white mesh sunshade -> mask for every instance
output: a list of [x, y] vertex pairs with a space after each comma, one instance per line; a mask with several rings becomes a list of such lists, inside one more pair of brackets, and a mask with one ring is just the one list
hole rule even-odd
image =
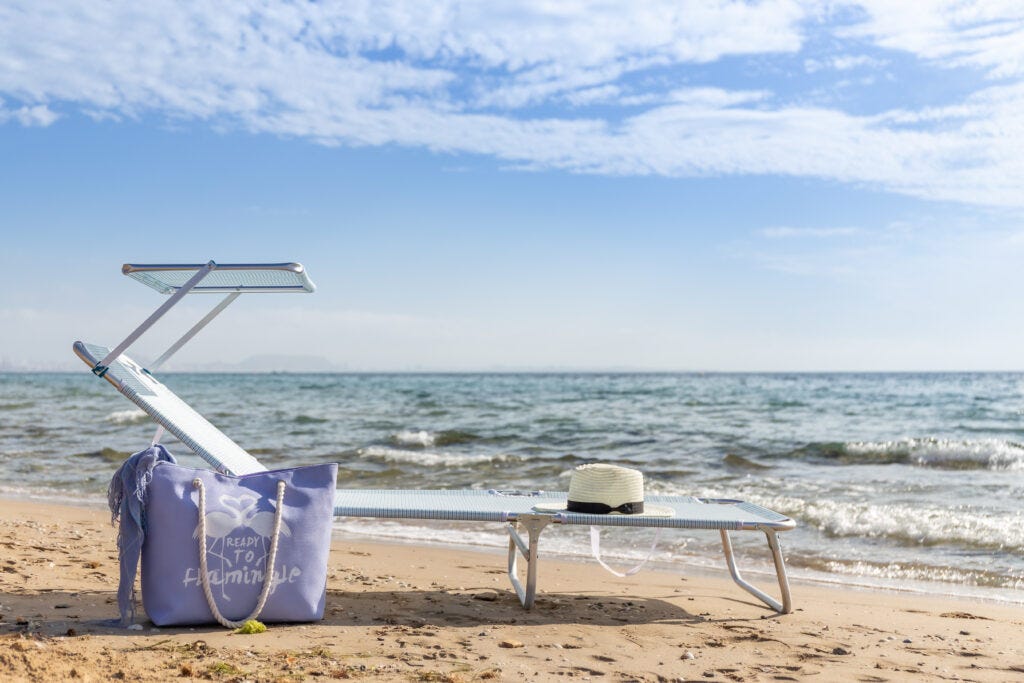
[[[190, 291], [201, 293], [255, 292], [274, 293], [290, 292], [311, 293], [316, 287], [309, 278], [303, 266], [297, 263], [278, 263], [274, 264], [218, 264]], [[172, 294], [207, 264], [126, 264], [121, 267], [124, 274], [164, 294]]]

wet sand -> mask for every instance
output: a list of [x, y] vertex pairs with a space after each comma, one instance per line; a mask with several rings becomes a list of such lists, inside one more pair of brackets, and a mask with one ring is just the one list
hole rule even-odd
[[795, 613], [777, 616], [731, 583], [723, 568], [722, 578], [650, 570], [626, 579], [615, 578], [595, 564], [544, 559], [540, 566], [540, 590], [534, 610], [523, 610], [506, 580], [503, 554], [336, 539], [330, 560], [326, 619], [310, 625], [271, 625], [266, 633], [242, 636], [219, 627], [157, 628], [140, 616], [141, 630], [115, 629], [117, 573], [116, 534], [104, 509], [0, 499], [0, 680], [159, 680], [284, 681], [350, 679], [401, 681], [546, 680], [639, 681], [769, 681], [1024, 680], [1024, 611], [1014, 606], [905, 594], [793, 585]]

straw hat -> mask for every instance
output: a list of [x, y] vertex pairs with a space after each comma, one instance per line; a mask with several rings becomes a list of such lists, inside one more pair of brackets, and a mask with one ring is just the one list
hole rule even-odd
[[545, 512], [562, 511], [589, 514], [608, 514], [612, 513], [645, 516], [670, 517], [675, 513], [670, 507], [644, 504], [643, 474], [638, 470], [602, 463], [578, 465], [572, 472], [566, 503], [542, 503], [534, 506], [536, 510]]

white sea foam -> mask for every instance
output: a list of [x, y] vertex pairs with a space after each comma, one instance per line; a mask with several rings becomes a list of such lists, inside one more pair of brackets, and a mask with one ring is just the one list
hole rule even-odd
[[919, 504], [855, 502], [826, 499], [807, 500], [786, 496], [748, 496], [752, 501], [811, 525], [829, 535], [838, 537], [889, 538], [913, 545], [957, 544], [969, 547], [988, 547], [1010, 550], [1024, 549], [1024, 511], [1001, 515], [974, 511], [967, 505], [943, 507]]
[[425, 524], [351, 518], [343, 518], [335, 521], [334, 528], [348, 534], [403, 541], [491, 547], [498, 548], [507, 546], [507, 537], [500, 527], [494, 526], [483, 530], [466, 524], [455, 527], [445, 527]]
[[1024, 549], [1024, 509], [998, 513], [951, 501], [947, 506], [926, 503], [872, 502], [873, 491], [870, 486], [847, 486], [844, 493], [863, 495], [861, 500], [839, 500], [828, 487], [819, 487], [820, 497], [810, 497], [765, 493], [765, 489], [777, 485], [770, 481], [761, 481], [758, 485], [724, 489], [707, 486], [691, 487], [653, 482], [648, 487], [648, 492], [666, 495], [693, 496], [700, 498], [740, 498], [796, 519], [798, 526], [808, 525], [830, 536], [848, 538], [889, 538], [907, 546], [948, 544], [1008, 550]]
[[394, 435], [395, 442], [401, 445], [418, 446], [426, 448], [434, 446], [436, 442], [436, 434], [423, 430], [415, 431], [407, 430], [398, 433]]
[[82, 505], [92, 507], [106, 507], [107, 503], [105, 498], [92, 491], [87, 491], [75, 488], [66, 489], [47, 486], [10, 486], [0, 485], [0, 496], [17, 499], [36, 500], [43, 502], [66, 505]]
[[[446, 523], [403, 522], [349, 518], [344, 518], [335, 522], [334, 529], [350, 534], [413, 543], [429, 543], [506, 549], [508, 545], [508, 536], [498, 525], [478, 527], [462, 524], [451, 526]], [[605, 529], [602, 540], [602, 557], [610, 562], [636, 564], [651, 555], [650, 561], [655, 563], [672, 562], [679, 559], [678, 551], [685, 550], [688, 540], [684, 535], [673, 535], [671, 546], [663, 537], [652, 555], [649, 540], [645, 540], [634, 547], [635, 530], [619, 529]], [[572, 558], [591, 558], [590, 536], [582, 529], [546, 534], [544, 538], [544, 553]]]
[[137, 409], [128, 409], [113, 412], [107, 415], [104, 419], [108, 422], [120, 425], [135, 424], [145, 422], [148, 418], [147, 414], [141, 410]]
[[878, 454], [905, 455], [909, 462], [924, 466], [951, 467], [976, 465], [990, 469], [1005, 470], [1024, 470], [1024, 447], [1019, 444], [995, 438], [972, 440], [963, 440], [928, 438], [907, 438], [895, 440], [878, 442], [853, 442], [845, 444], [845, 449], [848, 454], [863, 455]]
[[497, 461], [503, 461], [506, 457], [505, 455], [467, 454], [461, 454], [445, 452], [440, 453], [420, 450], [412, 451], [382, 446], [371, 446], [359, 449], [356, 452], [362, 457], [368, 457], [381, 458], [390, 462], [409, 463], [427, 466], [439, 466], [446, 467], [471, 465], [481, 463]]
[[[854, 562], [830, 561], [824, 564], [830, 573], [868, 578], [905, 580], [927, 582], [937, 581], [968, 586], [985, 585], [987, 577], [981, 572], [945, 567], [925, 566], [894, 562], [885, 564], [861, 561]], [[1004, 582], [998, 587], [1018, 590], [1024, 586], [1024, 578], [1005, 577]]]

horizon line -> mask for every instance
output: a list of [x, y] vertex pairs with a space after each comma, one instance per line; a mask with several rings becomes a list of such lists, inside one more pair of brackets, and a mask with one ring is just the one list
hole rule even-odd
[[[649, 369], [613, 368], [583, 368], [465, 369], [423, 369], [301, 370], [166, 370], [158, 374], [165, 375], [402, 375], [584, 375], [792, 375], [917, 374], [1024, 374], [1024, 369], [961, 369], [833, 370], [750, 370]], [[56, 374], [79, 375], [90, 373], [68, 369], [0, 369], [0, 374], [22, 375], [37, 374]]]

